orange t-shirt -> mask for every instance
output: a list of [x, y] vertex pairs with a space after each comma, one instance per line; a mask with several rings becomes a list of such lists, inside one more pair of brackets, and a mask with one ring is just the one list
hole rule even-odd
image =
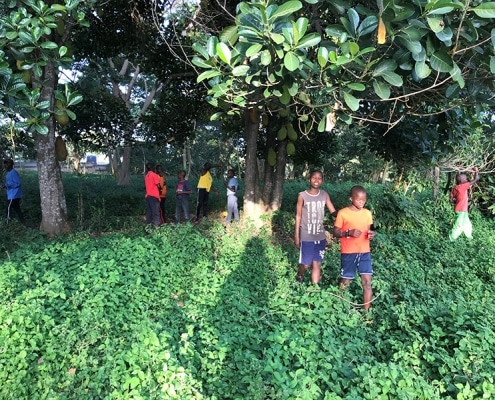
[[371, 212], [366, 208], [356, 211], [351, 210], [348, 206], [338, 212], [334, 225], [335, 227], [339, 228], [343, 233], [348, 230], [358, 229], [362, 231], [362, 233], [359, 238], [349, 237], [350, 238], [343, 237], [340, 239], [341, 251], [342, 254], [365, 253], [370, 252], [370, 242], [367, 235], [367, 232], [373, 223]]
[[162, 198], [166, 197], [167, 190], [166, 185], [165, 178], [159, 175], [160, 187], [161, 185], [160, 197]]

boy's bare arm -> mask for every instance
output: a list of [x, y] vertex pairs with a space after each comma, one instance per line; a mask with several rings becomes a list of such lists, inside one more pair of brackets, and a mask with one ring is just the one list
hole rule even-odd
[[298, 198], [296, 206], [295, 230], [294, 237], [294, 242], [297, 248], [300, 244], [300, 236], [299, 238], [301, 220], [303, 203], [303, 197], [300, 195], [298, 195]]
[[326, 205], [329, 211], [333, 217], [336, 217], [337, 213], [337, 212], [332, 202], [328, 193], [327, 192], [326, 201]]
[[474, 176], [472, 180], [470, 182], [471, 187], [473, 185], [479, 180], [479, 176], [478, 171], [479, 173], [478, 167], [474, 167]]

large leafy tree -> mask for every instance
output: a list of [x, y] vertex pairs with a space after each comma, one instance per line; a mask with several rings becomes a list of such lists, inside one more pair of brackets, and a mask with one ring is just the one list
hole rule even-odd
[[0, 98], [3, 114], [15, 119], [17, 128], [34, 137], [37, 154], [42, 216], [41, 230], [52, 236], [70, 230], [67, 218], [67, 211], [60, 169], [55, 148], [57, 124], [64, 125], [75, 116], [69, 108], [81, 101], [81, 96], [68, 90], [59, 90], [58, 82], [59, 68], [70, 67], [69, 40], [73, 28], [86, 24], [84, 9], [92, 1], [82, 2], [75, 0], [55, 1], [25, 0], [19, 1], [9, 0], [3, 3], [3, 12], [0, 18]]
[[[235, 24], [223, 30], [221, 34], [209, 37], [205, 43], [193, 45], [198, 55], [191, 61], [203, 71], [197, 79], [208, 83], [211, 104], [227, 111], [245, 113], [250, 109], [252, 118], [245, 118], [247, 143], [255, 143], [258, 132], [257, 114], [268, 110], [283, 110], [290, 120], [305, 124], [306, 132], [318, 125], [318, 131], [331, 130], [341, 123], [370, 122], [384, 126], [385, 132], [399, 124], [405, 115], [440, 113], [451, 107], [468, 107], [487, 100], [493, 88], [494, 59], [493, 55], [493, 36], [495, 3], [479, 1], [380, 1], [365, 6], [360, 2], [340, 0], [329, 2], [314, 0], [303, 3], [293, 0], [281, 4], [271, 1], [244, 2], [239, 4]], [[253, 210], [260, 201], [255, 171], [255, 147], [248, 144], [247, 173], [254, 178], [246, 180], [245, 210]]]

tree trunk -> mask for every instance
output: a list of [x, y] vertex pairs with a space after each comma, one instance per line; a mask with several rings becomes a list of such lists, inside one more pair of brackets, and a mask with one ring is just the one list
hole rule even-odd
[[382, 176], [382, 184], [385, 184], [388, 177], [388, 172], [390, 164], [388, 161], [386, 161], [384, 166]]
[[277, 139], [276, 141], [277, 134], [276, 130], [278, 118], [270, 114], [266, 130], [266, 148], [264, 164], [263, 175], [263, 184], [262, 199], [264, 204], [268, 207], [271, 202], [272, 196], [273, 186], [274, 180], [275, 166], [271, 166], [268, 162], [268, 151], [270, 148], [277, 152]]
[[257, 139], [259, 127], [259, 123], [253, 123], [249, 116], [249, 111], [247, 108], [244, 113], [244, 120], [246, 139], [246, 159], [245, 182], [244, 202], [243, 203], [244, 217], [252, 219], [258, 226], [261, 222], [260, 217], [264, 211], [263, 203], [261, 199], [259, 184], [259, 179], [257, 157]]
[[118, 185], [121, 186], [131, 185], [130, 172], [130, 166], [131, 154], [132, 148], [130, 144], [126, 144], [124, 147], [123, 158], [119, 173], [119, 176]]
[[107, 153], [111, 169], [111, 172], [112, 176], [118, 176], [118, 155], [116, 150], [113, 150], [109, 149]]
[[[48, 129], [48, 135], [35, 134], [35, 138], [37, 154], [37, 164], [40, 193], [42, 218], [40, 226], [41, 231], [45, 232], [50, 236], [58, 235], [70, 231], [70, 227], [67, 217], [67, 209], [62, 180], [61, 169], [56, 157], [55, 144], [55, 132], [54, 117], [45, 122]], [[53, 106], [54, 102], [53, 91], [57, 84], [57, 72], [52, 63], [48, 60], [44, 70], [44, 84], [41, 88], [41, 99], [50, 102]]]
[[287, 141], [279, 142], [277, 153], [277, 162], [275, 171], [273, 175], [273, 186], [271, 198], [270, 203], [270, 210], [275, 211], [281, 208], [283, 197], [283, 189], [285, 178], [286, 167], [287, 159]]
[[437, 165], [436, 167], [435, 165], [433, 173], [434, 179], [434, 184], [433, 195], [435, 199], [437, 197], [439, 192], [440, 178], [440, 169]]

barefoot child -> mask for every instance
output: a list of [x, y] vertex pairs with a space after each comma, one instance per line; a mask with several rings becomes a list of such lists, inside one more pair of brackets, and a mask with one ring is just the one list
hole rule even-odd
[[456, 240], [463, 232], [468, 239], [472, 239], [472, 225], [468, 213], [468, 192], [472, 185], [479, 180], [478, 168], [474, 166], [474, 178], [470, 181], [467, 180], [467, 176], [464, 174], [458, 174], [456, 177], [456, 181], [457, 185], [453, 188], [450, 194], [450, 202], [454, 204], [454, 210], [457, 214], [457, 218], [449, 235], [449, 239], [452, 241]]
[[339, 210], [335, 221], [333, 233], [334, 237], [340, 238], [341, 252], [341, 279], [338, 287], [343, 291], [355, 277], [357, 271], [360, 275], [363, 289], [363, 301], [364, 309], [368, 310], [371, 304], [372, 294], [371, 280], [373, 274], [369, 240], [374, 237], [374, 233], [372, 229], [373, 222], [371, 213], [368, 209], [364, 208], [367, 198], [366, 190], [361, 186], [352, 186], [350, 196], [351, 205], [343, 209]]
[[325, 230], [323, 224], [325, 209], [326, 206], [332, 215], [336, 215], [336, 210], [327, 192], [320, 189], [323, 183], [323, 175], [321, 171], [312, 171], [309, 177], [310, 189], [299, 193], [296, 208], [296, 215], [294, 243], [296, 247], [300, 249], [299, 262], [299, 267], [296, 279], [299, 282], [303, 282], [305, 271], [312, 267], [311, 279], [313, 284], [318, 284], [321, 276], [321, 268], [326, 246], [326, 239]]

